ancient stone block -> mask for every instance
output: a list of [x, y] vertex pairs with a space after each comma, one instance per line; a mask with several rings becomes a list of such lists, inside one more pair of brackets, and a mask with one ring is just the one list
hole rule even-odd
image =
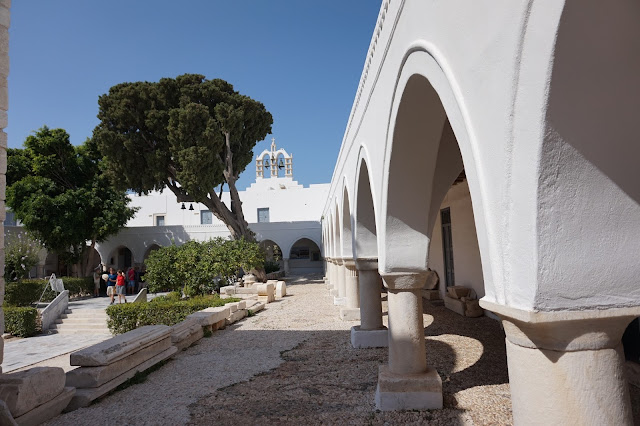
[[120, 360], [105, 366], [89, 367], [79, 367], [66, 373], [66, 386], [71, 386], [79, 388], [87, 388], [98, 387], [126, 372], [170, 348], [173, 345], [171, 339], [167, 337]]
[[63, 368], [53, 367], [36, 367], [23, 371], [0, 375], [0, 399], [5, 401], [10, 411], [14, 418], [18, 417], [54, 398], [63, 391], [65, 384], [65, 376]]
[[37, 426], [60, 414], [69, 403], [76, 391], [76, 389], [72, 387], [65, 387], [62, 392], [52, 399], [24, 414], [14, 419], [19, 426]]
[[203, 310], [189, 315], [186, 319], [192, 318], [196, 319], [202, 327], [211, 326], [216, 323], [227, 318], [230, 314], [230, 309], [225, 306], [220, 307], [214, 307], [208, 308]]
[[355, 326], [351, 328], [351, 343], [354, 348], [369, 348], [388, 347], [388, 329], [386, 328], [371, 330], [362, 330], [360, 326]]
[[439, 290], [427, 290], [423, 289], [422, 292], [422, 297], [427, 300], [439, 300], [440, 298], [440, 294]]
[[377, 409], [384, 411], [409, 410], [439, 409], [443, 408], [442, 382], [440, 377], [436, 370], [429, 368], [424, 374], [404, 375], [396, 375], [390, 372], [387, 365], [383, 365], [379, 367], [378, 384], [375, 399]]
[[452, 298], [456, 299], [460, 299], [462, 297], [466, 297], [469, 295], [470, 289], [466, 287], [462, 286], [449, 286], [451, 287], [447, 287], [448, 295]]
[[8, 407], [4, 401], [0, 400], [0, 426], [17, 426], [17, 424], [12, 416]]
[[233, 303], [228, 303], [224, 305], [229, 308], [230, 312], [233, 313], [237, 311], [238, 309], [237, 301]]
[[146, 370], [158, 363], [174, 355], [177, 351], [177, 347], [171, 346], [168, 349], [130, 370], [124, 373], [110, 381], [96, 388], [85, 388], [77, 389], [75, 394], [63, 412], [72, 411], [79, 408], [88, 406], [92, 401], [106, 394], [138, 373]]
[[479, 317], [484, 315], [484, 311], [479, 305], [479, 300], [475, 299], [477, 300], [467, 300], [464, 302], [465, 308], [465, 316], [470, 317]]
[[444, 300], [445, 307], [463, 316], [465, 315], [465, 311], [464, 302], [461, 301], [445, 295]]
[[256, 313], [264, 309], [265, 307], [265, 303], [259, 302], [258, 302], [252, 306], [249, 310], [254, 313]]
[[226, 325], [229, 325], [234, 323], [242, 319], [248, 315], [246, 314], [248, 314], [246, 310], [238, 310], [230, 315], [226, 320]]
[[276, 297], [277, 297], [281, 298], [286, 296], [286, 283], [283, 281], [278, 281], [276, 285], [275, 294], [276, 292]]
[[163, 339], [170, 338], [171, 331], [170, 327], [163, 325], [155, 325], [151, 326], [144, 326], [75, 352], [70, 355], [70, 365], [75, 366], [98, 366], [107, 365], [120, 360]]
[[432, 290], [437, 288], [439, 282], [439, 278], [436, 271], [430, 270], [427, 275], [426, 279], [426, 283], [424, 287], [423, 288], [427, 290]]

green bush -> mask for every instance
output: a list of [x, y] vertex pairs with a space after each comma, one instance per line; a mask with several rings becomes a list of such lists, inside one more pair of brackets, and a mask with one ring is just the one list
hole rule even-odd
[[146, 262], [147, 269], [144, 277], [150, 292], [171, 291], [180, 291], [190, 296], [210, 294], [217, 290], [220, 286], [236, 280], [236, 275], [241, 268], [247, 271], [256, 268], [262, 268], [264, 264], [264, 253], [257, 243], [241, 240], [226, 240], [221, 237], [204, 242], [190, 241], [181, 246], [174, 246], [164, 247], [152, 252]]
[[264, 267], [266, 275], [267, 274], [279, 271], [280, 269], [280, 263], [275, 261], [265, 261]]
[[106, 311], [108, 316], [107, 324], [110, 330], [115, 334], [121, 334], [142, 326], [163, 324], [169, 326], [174, 325], [182, 321], [190, 314], [210, 307], [221, 306], [230, 302], [238, 301], [238, 299], [221, 299], [216, 295], [193, 297], [193, 298], [181, 300], [176, 298], [176, 292], [169, 295], [160, 297], [154, 299], [148, 303], [132, 303], [113, 305], [108, 307]]
[[[38, 301], [45, 287], [48, 283], [48, 280], [42, 279], [25, 279], [17, 282], [7, 282], [5, 288], [5, 304], [12, 306], [29, 306]], [[70, 297], [80, 296], [93, 293], [93, 282], [91, 277], [80, 278], [70, 277], [62, 277], [65, 289], [69, 290]], [[49, 286], [42, 299], [43, 302], [50, 302], [58, 295]]]
[[5, 327], [5, 332], [6, 332], [15, 336], [28, 337], [35, 335], [39, 330], [40, 326], [38, 312], [36, 308], [26, 307], [4, 307]]
[[4, 277], [7, 282], [17, 281], [26, 278], [33, 267], [36, 266], [39, 260], [38, 253], [42, 247], [41, 244], [29, 237], [28, 235], [21, 233], [14, 234], [8, 233], [6, 237], [5, 246], [5, 264]]

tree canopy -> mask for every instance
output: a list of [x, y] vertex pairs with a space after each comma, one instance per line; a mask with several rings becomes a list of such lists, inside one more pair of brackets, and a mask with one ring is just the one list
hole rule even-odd
[[[118, 232], [135, 213], [135, 209], [128, 207], [130, 200], [124, 191], [113, 188], [108, 178], [102, 173], [100, 165], [102, 159], [93, 140], [87, 140], [82, 146], [73, 146], [66, 131], [62, 129], [50, 129], [45, 126], [25, 139], [24, 149], [9, 149], [7, 171], [7, 204], [28, 231], [50, 251], [54, 251], [70, 262], [80, 261], [89, 241], [93, 245]], [[93, 262], [91, 258], [84, 267], [84, 274], [88, 273]]]
[[[253, 159], [252, 149], [258, 141], [263, 140], [271, 131], [272, 117], [263, 104], [235, 91], [232, 85], [221, 79], [208, 80], [202, 75], [187, 74], [174, 78], [164, 78], [157, 82], [120, 83], [99, 98], [99, 124], [94, 131], [94, 138], [106, 160], [107, 173], [119, 189], [129, 189], [145, 194], [153, 190], [163, 190], [166, 186], [177, 195], [179, 199], [204, 203], [215, 216], [227, 225], [233, 238], [255, 240], [244, 218], [236, 185], [239, 175]], [[232, 202], [230, 207], [221, 201], [223, 184], [228, 186]], [[220, 187], [220, 193], [216, 194], [216, 187]]]

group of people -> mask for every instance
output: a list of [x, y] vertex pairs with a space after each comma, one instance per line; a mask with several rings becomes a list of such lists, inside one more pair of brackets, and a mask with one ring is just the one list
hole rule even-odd
[[106, 282], [107, 296], [110, 297], [110, 304], [115, 304], [115, 295], [118, 294], [118, 303], [127, 303], [126, 296], [128, 294], [134, 295], [138, 289], [137, 288], [139, 282], [141, 288], [143, 283], [139, 281], [141, 275], [138, 271], [137, 268], [131, 267], [126, 271], [126, 276], [124, 271], [118, 268], [117, 273], [114, 268], [109, 268], [109, 272], [100, 275], [99, 271], [100, 267], [97, 267], [93, 275], [95, 287], [94, 296], [98, 298], [101, 284], [101, 279]]

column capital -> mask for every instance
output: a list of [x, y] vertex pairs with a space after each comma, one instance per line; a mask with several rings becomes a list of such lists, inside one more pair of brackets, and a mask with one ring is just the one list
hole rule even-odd
[[380, 273], [384, 283], [385, 287], [391, 290], [418, 290], [424, 287], [429, 271], [422, 271], [420, 272], [394, 272]]
[[343, 266], [350, 270], [356, 270], [356, 264], [354, 260], [345, 258], [344, 260], [343, 258]]
[[355, 259], [355, 264], [356, 268], [360, 271], [367, 270], [377, 270], [378, 268], [378, 259], [376, 258], [357, 258], [359, 259]]
[[339, 266], [343, 265], [343, 259], [339, 257], [333, 259], [335, 264]]
[[619, 308], [557, 311], [528, 311], [502, 305], [487, 301], [482, 298], [479, 303], [483, 308], [493, 312], [501, 318], [507, 339], [512, 343], [522, 347], [543, 349], [566, 352], [615, 348], [619, 345], [623, 333], [630, 322], [640, 315], [640, 307], [623, 307]]

